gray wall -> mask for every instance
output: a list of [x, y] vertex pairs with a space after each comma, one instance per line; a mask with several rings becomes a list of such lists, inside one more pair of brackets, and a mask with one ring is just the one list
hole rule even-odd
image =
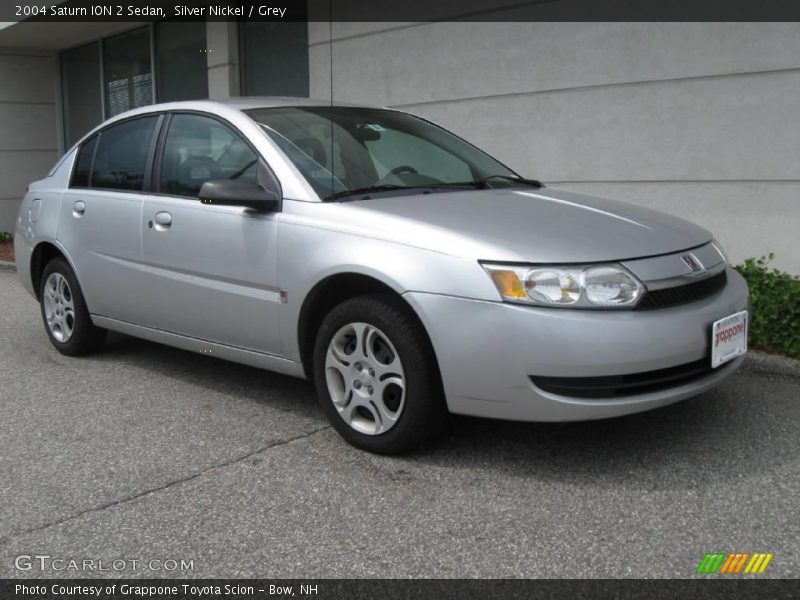
[[206, 25], [207, 46], [210, 51], [207, 55], [209, 98], [214, 99], [223, 99], [239, 95], [239, 74], [238, 27], [236, 22], [227, 22], [209, 21]]
[[0, 231], [13, 232], [19, 202], [24, 194], [28, 183], [45, 175], [57, 160], [58, 152], [55, 101], [55, 86], [56, 70], [55, 57], [51, 54], [29, 51], [0, 49]]
[[[713, 230], [735, 260], [775, 251], [776, 265], [800, 275], [800, 46], [800, 23], [450, 23], [333, 23], [333, 96], [337, 100], [398, 107], [432, 119], [468, 138], [522, 173], [561, 187], [628, 200], [686, 217]], [[311, 23], [310, 28], [311, 96], [330, 98], [329, 24]]]

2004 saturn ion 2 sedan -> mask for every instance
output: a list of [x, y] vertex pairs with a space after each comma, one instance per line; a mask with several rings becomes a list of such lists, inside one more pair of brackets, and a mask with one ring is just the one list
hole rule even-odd
[[399, 111], [278, 98], [250, 98], [226, 102], [196, 101], [155, 105], [122, 114], [102, 124], [69, 150], [45, 178], [30, 185], [19, 212], [15, 238], [18, 272], [26, 289], [39, 300], [45, 328], [53, 345], [65, 355], [79, 355], [98, 349], [108, 329], [246, 364], [314, 380], [323, 410], [341, 436], [357, 447], [380, 453], [398, 453], [420, 445], [439, 430], [448, 412], [512, 420], [563, 421], [611, 417], [659, 407], [706, 391], [736, 371], [746, 351], [748, 293], [743, 279], [728, 266], [724, 252], [709, 232], [688, 222], [640, 207], [555, 189], [523, 177], [455, 135], [427, 121]]

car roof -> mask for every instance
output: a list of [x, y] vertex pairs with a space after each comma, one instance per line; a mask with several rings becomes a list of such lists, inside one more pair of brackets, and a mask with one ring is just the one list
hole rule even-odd
[[271, 108], [301, 106], [342, 106], [368, 108], [367, 106], [340, 102], [331, 102], [330, 100], [292, 97], [264, 96], [250, 96], [208, 100], [191, 100], [152, 104], [126, 111], [104, 121], [102, 125], [133, 116], [156, 112], [182, 110], [195, 110], [223, 114], [232, 110], [239, 111], [262, 108]]
[[292, 97], [268, 96], [249, 96], [245, 97], [234, 97], [217, 100], [210, 100], [207, 102], [219, 104], [242, 110], [261, 108], [285, 107], [298, 106], [345, 106], [366, 108], [366, 106], [356, 104], [334, 101], [333, 102], [329, 99], [319, 99]]

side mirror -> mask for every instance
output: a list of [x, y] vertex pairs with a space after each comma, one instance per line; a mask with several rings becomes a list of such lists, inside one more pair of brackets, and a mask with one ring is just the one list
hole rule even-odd
[[263, 161], [259, 160], [257, 170], [257, 183], [233, 179], [211, 180], [204, 183], [201, 188], [198, 195], [201, 203], [212, 205], [243, 206], [266, 212], [272, 212], [281, 210], [282, 193], [280, 184], [272, 171]]

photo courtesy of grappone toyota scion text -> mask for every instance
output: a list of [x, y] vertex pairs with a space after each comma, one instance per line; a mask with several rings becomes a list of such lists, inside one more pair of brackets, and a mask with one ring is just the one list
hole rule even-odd
[[724, 251], [707, 230], [675, 217], [633, 205], [551, 188], [521, 176], [471, 144], [425, 120], [400, 111], [282, 98], [242, 98], [223, 102], [195, 101], [154, 105], [124, 113], [100, 125], [71, 148], [45, 178], [30, 184], [17, 218], [15, 244], [18, 273], [25, 288], [39, 301], [46, 333], [58, 351], [71, 357], [98, 350], [109, 330], [314, 381], [322, 408], [337, 431], [354, 446], [378, 453], [400, 453], [417, 447], [438, 434], [449, 413], [523, 421], [567, 421], [607, 418], [651, 409], [694, 396], [720, 383], [740, 366], [747, 348], [748, 294], [744, 280], [728, 266]]

